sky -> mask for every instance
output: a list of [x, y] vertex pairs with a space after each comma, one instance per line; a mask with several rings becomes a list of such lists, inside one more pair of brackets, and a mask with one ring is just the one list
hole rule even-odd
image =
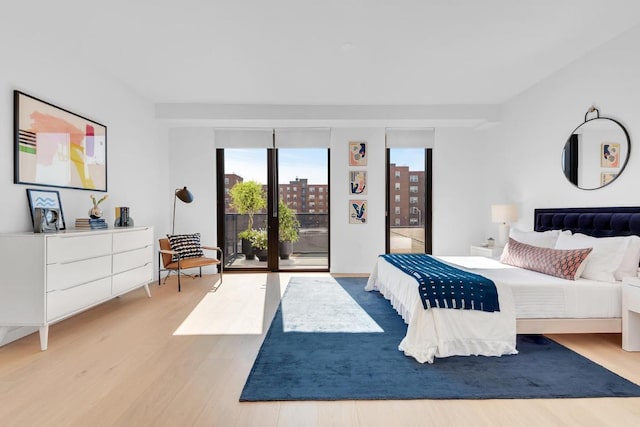
[[[301, 179], [307, 178], [309, 184], [328, 184], [327, 170], [328, 165], [326, 149], [320, 148], [316, 149], [278, 149], [279, 163], [279, 183], [294, 181], [297, 177]], [[267, 182], [267, 152], [263, 149], [225, 149], [225, 174], [234, 173], [242, 177], [244, 181], [254, 180], [263, 184]]]
[[[279, 183], [287, 183], [298, 178], [307, 178], [309, 184], [327, 184], [327, 149], [317, 148], [319, 149], [278, 149], [279, 163]], [[242, 177], [244, 181], [253, 180], [265, 185], [267, 181], [267, 153], [265, 149], [225, 149], [225, 173], [229, 174], [233, 173]], [[408, 166], [413, 171], [424, 171], [424, 149], [395, 149], [391, 150], [391, 162], [399, 166]]]

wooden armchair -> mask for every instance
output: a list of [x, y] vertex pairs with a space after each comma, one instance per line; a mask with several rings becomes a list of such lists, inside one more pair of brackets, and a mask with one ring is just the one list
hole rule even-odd
[[[178, 252], [171, 250], [170, 244], [168, 238], [159, 239], [158, 266], [158, 285], [162, 284], [160, 276], [162, 271], [169, 271], [163, 282], [168, 278], [172, 271], [176, 271], [178, 275], [178, 291], [181, 292], [181, 282], [180, 277], [184, 274], [181, 270], [199, 267], [199, 272], [198, 276], [202, 277], [202, 266], [219, 265], [220, 282], [212, 288], [215, 292], [222, 283], [223, 277], [223, 253], [221, 249], [217, 247], [207, 246], [200, 246], [204, 250], [216, 251], [218, 254], [218, 258], [203, 257], [189, 258], [181, 258]], [[178, 260], [172, 261], [174, 255]]]

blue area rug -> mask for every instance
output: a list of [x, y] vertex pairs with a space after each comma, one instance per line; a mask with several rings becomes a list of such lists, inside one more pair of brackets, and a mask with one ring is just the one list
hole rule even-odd
[[[378, 292], [364, 292], [366, 280], [361, 278], [337, 278], [336, 280], [358, 304], [385, 332], [369, 333], [283, 332], [282, 304], [278, 309], [240, 397], [240, 401], [393, 399], [484, 399], [507, 398], [566, 398], [640, 396], [640, 387], [570, 350], [542, 336], [518, 336], [517, 347], [520, 353], [516, 355], [497, 357], [455, 357], [436, 359], [434, 364], [421, 364], [396, 349], [406, 331], [406, 325], [388, 302]], [[283, 298], [284, 305], [296, 302], [287, 300], [290, 295], [305, 295], [300, 292], [292, 292], [292, 286], [314, 286], [310, 283], [290, 283]]]

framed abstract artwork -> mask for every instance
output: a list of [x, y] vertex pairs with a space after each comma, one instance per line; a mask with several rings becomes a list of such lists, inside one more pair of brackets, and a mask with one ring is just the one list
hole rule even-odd
[[349, 200], [349, 224], [365, 224], [367, 221], [367, 200]]
[[349, 172], [349, 194], [354, 195], [367, 195], [367, 172], [360, 170], [353, 170]]
[[70, 188], [97, 191], [107, 191], [107, 128], [103, 125], [16, 90], [14, 94], [14, 183]]
[[349, 142], [349, 166], [366, 166], [368, 158], [367, 155], [367, 142]]
[[35, 216], [34, 214], [35, 208], [57, 209], [60, 214], [58, 218], [58, 230], [65, 230], [66, 227], [59, 193], [60, 192], [52, 190], [48, 190], [26, 189], [32, 221], [33, 224]]
[[601, 167], [606, 168], [618, 168], [620, 165], [620, 161], [619, 157], [620, 153], [620, 143], [601, 143]]

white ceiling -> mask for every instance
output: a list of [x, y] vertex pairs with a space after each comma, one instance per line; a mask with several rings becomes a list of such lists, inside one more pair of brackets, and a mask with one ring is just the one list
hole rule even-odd
[[347, 105], [498, 104], [508, 100], [602, 43], [609, 41], [640, 22], [640, 1], [634, 0], [427, 0], [423, 1], [327, 0], [244, 0], [109, 0], [97, 2], [75, 0], [34, 0], [3, 5], [0, 21], [5, 30], [18, 34], [27, 21], [43, 41], [83, 56], [86, 63], [124, 82], [128, 87], [155, 103]]

